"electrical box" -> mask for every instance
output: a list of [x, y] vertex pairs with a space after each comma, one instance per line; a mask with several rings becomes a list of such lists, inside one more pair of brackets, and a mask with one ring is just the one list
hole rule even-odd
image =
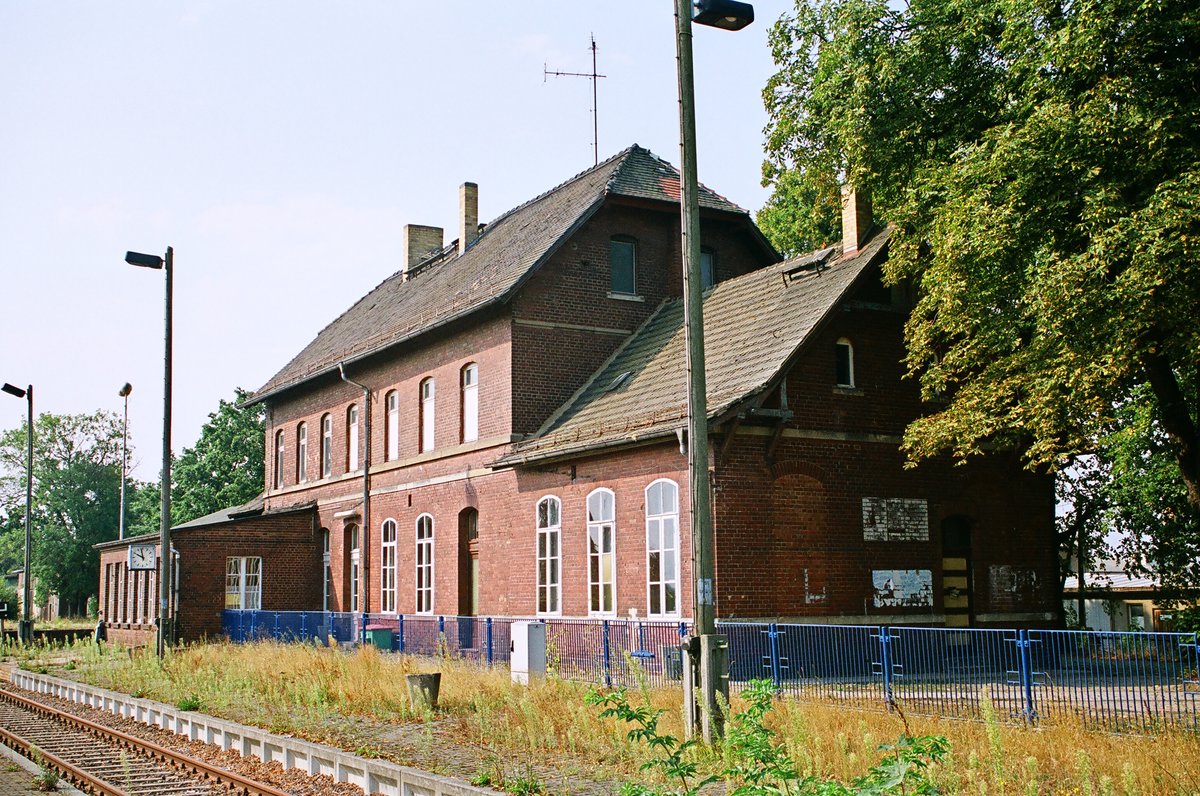
[[543, 622], [519, 621], [510, 625], [511, 640], [510, 653], [512, 682], [528, 685], [530, 677], [540, 677], [546, 674], [546, 626]]

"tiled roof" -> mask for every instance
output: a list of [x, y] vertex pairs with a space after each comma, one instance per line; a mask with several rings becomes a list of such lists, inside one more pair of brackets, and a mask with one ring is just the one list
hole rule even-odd
[[[505, 298], [610, 196], [678, 202], [679, 175], [673, 166], [642, 147], [635, 145], [492, 221], [461, 256], [450, 246], [406, 279], [401, 271], [390, 276], [320, 332], [316, 338], [253, 395], [250, 404], [336, 368], [338, 362], [358, 360]], [[699, 197], [702, 207], [747, 215], [743, 209], [703, 187]]]
[[[881, 253], [891, 234], [886, 230], [875, 235], [857, 254], [845, 257], [829, 249], [752, 272], [717, 284], [707, 293], [703, 301], [708, 413], [713, 418], [765, 389], [823, 320], [843, 299], [859, 274]], [[670, 434], [686, 425], [687, 408], [683, 304], [680, 298], [667, 301], [535, 437], [519, 443], [496, 464], [512, 464], [563, 456]], [[826, 258], [829, 264], [819, 271], [804, 268]]]

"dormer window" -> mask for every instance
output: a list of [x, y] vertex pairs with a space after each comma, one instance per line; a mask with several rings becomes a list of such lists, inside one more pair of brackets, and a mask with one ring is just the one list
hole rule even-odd
[[636, 265], [636, 242], [634, 238], [626, 236], [615, 236], [610, 239], [610, 290], [612, 294], [629, 295], [637, 295]]
[[851, 342], [845, 338], [841, 338], [835, 343], [836, 381], [836, 386], [846, 388], [852, 388], [856, 386], [855, 381], [853, 348]]
[[715, 254], [714, 250], [708, 247], [702, 247], [700, 255], [700, 265], [701, 289], [706, 290], [715, 284]]

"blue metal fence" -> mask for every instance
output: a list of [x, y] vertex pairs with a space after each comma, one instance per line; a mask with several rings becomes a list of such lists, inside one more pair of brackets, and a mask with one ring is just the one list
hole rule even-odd
[[[910, 713], [979, 719], [990, 709], [1002, 720], [1034, 722], [1042, 718], [1082, 721], [1085, 726], [1122, 732], [1151, 732], [1168, 727], [1200, 731], [1200, 642], [1195, 634], [1171, 633], [966, 629], [719, 622], [717, 629], [729, 639], [730, 677], [735, 681], [770, 679], [781, 694], [820, 699], [858, 708], [900, 707]], [[224, 611], [224, 631], [233, 642], [267, 639], [340, 644], [376, 643], [407, 654], [465, 658], [487, 665], [509, 662], [511, 619], [502, 618], [313, 612]], [[614, 686], [639, 684], [668, 685], [681, 679], [680, 640], [690, 631], [687, 623], [628, 620], [540, 619], [546, 626], [548, 668], [560, 677]]]

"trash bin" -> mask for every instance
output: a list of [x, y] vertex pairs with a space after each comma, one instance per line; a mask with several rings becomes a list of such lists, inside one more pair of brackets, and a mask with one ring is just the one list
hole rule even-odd
[[370, 643], [382, 651], [391, 651], [393, 643], [393, 632], [390, 627], [382, 625], [368, 625], [366, 629], [367, 636]]

